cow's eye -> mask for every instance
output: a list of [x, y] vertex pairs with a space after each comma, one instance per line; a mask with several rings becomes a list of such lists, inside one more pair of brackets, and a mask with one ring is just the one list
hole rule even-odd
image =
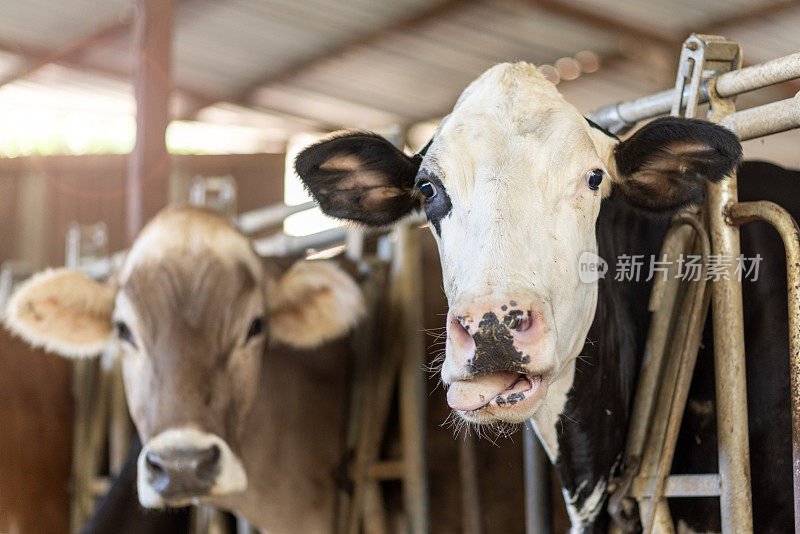
[[126, 342], [130, 344], [136, 349], [136, 344], [132, 333], [130, 329], [125, 322], [121, 321], [116, 321], [114, 325], [117, 335], [119, 339]]
[[437, 194], [437, 190], [435, 186], [432, 182], [428, 181], [424, 181], [419, 184], [418, 188], [421, 194], [425, 197], [426, 201], [429, 201], [434, 198]]
[[256, 317], [251, 323], [247, 332], [246, 341], [248, 341], [253, 338], [259, 335], [263, 332], [264, 328], [264, 321], [263, 317]]
[[594, 190], [598, 190], [603, 178], [604, 174], [602, 170], [598, 169], [594, 169], [587, 173], [587, 184], [590, 189]]

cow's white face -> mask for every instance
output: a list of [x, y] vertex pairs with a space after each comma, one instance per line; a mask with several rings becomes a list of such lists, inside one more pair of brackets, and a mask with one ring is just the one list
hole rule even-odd
[[531, 64], [500, 64], [487, 71], [464, 91], [451, 114], [442, 121], [424, 155], [406, 156], [380, 137], [362, 132], [340, 134], [307, 148], [296, 159], [296, 169], [325, 213], [372, 226], [385, 226], [420, 208], [424, 209], [439, 248], [448, 303], [446, 356], [441, 378], [448, 386], [448, 403], [465, 420], [482, 423], [498, 421], [520, 422], [534, 415], [545, 404], [557, 417], [571, 384], [574, 366], [594, 317], [598, 290], [596, 282], [581, 283], [578, 264], [582, 254], [596, 252], [595, 225], [604, 195], [616, 194], [643, 210], [668, 213], [701, 201], [705, 179], [717, 181], [736, 166], [742, 150], [734, 134], [705, 121], [669, 118], [653, 121], [622, 142], [586, 121]]
[[28, 341], [70, 357], [94, 355], [109, 345], [120, 350], [128, 406], [144, 446], [138, 460], [138, 493], [141, 504], [148, 507], [175, 506], [242, 492], [247, 488], [247, 459], [241, 456], [248, 436], [246, 422], [258, 397], [261, 372], [269, 372], [269, 361], [262, 361], [268, 339], [297, 348], [311, 348], [346, 333], [363, 315], [363, 296], [353, 280], [332, 263], [300, 261], [277, 279], [267, 272], [247, 240], [219, 215], [198, 208], [166, 209], [145, 227], [110, 284], [102, 285], [68, 269], [43, 272], [24, 284], [9, 302], [8, 325]]
[[427, 195], [424, 204], [440, 252], [445, 290], [450, 307], [447, 323], [446, 356], [442, 370], [450, 406], [471, 422], [488, 422], [497, 419], [519, 422], [529, 417], [544, 398], [548, 386], [579, 353], [593, 318], [597, 295], [596, 283], [581, 283], [578, 274], [578, 259], [584, 251], [596, 252], [595, 225], [605, 184], [597, 188], [596, 180], [607, 172], [606, 161], [614, 140], [592, 128], [535, 69], [521, 65], [503, 65], [486, 72], [465, 91], [452, 113], [441, 122], [417, 175], [417, 186]]

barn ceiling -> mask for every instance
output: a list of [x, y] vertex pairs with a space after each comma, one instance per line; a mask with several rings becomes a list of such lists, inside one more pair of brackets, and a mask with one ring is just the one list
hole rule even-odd
[[[293, 130], [350, 126], [379, 128], [394, 124], [407, 125], [446, 114], [465, 85], [494, 62], [520, 60], [562, 67], [563, 79], [559, 88], [584, 111], [608, 102], [644, 95], [671, 86], [680, 45], [690, 32], [717, 33], [742, 41], [746, 62], [754, 63], [800, 50], [800, 0], [626, 0], [176, 0], [173, 60], [176, 117], [210, 119], [238, 113], [243, 117], [263, 116], [271, 124]], [[0, 84], [59, 85], [78, 91], [130, 98], [132, 59], [129, 43], [132, 2], [128, 0], [0, 0]], [[778, 89], [788, 97], [798, 90], [796, 85]], [[575, 72], [575, 64], [588, 73]]]

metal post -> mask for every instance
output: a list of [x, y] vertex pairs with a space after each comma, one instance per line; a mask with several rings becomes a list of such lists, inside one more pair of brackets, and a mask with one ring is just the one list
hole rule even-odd
[[403, 350], [399, 380], [398, 394], [404, 469], [403, 489], [405, 509], [408, 521], [408, 529], [411, 534], [426, 534], [430, 531], [427, 488], [425, 442], [425, 378], [423, 369], [425, 364], [425, 349], [422, 328], [423, 323], [422, 314], [423, 293], [420, 281], [422, 277], [422, 255], [420, 230], [414, 227], [402, 226], [396, 229], [395, 265], [398, 271], [395, 281], [402, 299], [397, 302], [401, 318], [402, 338], [397, 340]]
[[464, 437], [459, 442], [459, 463], [461, 494], [461, 503], [463, 523], [462, 534], [482, 534], [484, 530], [481, 503], [476, 448], [476, 436], [471, 433], [465, 433]]
[[787, 266], [788, 306], [790, 361], [790, 388], [792, 419], [792, 437], [795, 534], [800, 533], [800, 229], [790, 214], [779, 206], [770, 202], [761, 201], [741, 203], [730, 206], [729, 214], [733, 224], [739, 225], [756, 220], [766, 221], [778, 231], [783, 241], [786, 252]]
[[166, 204], [170, 166], [165, 140], [166, 129], [169, 122], [169, 101], [171, 90], [170, 74], [173, 6], [171, 0], [137, 0], [134, 27], [134, 62], [135, 66], [134, 87], [137, 106], [136, 117], [136, 144], [129, 158], [127, 185], [127, 233], [131, 241], [138, 235], [143, 223]]
[[543, 534], [552, 532], [552, 522], [550, 502], [549, 462], [541, 445], [538, 440], [533, 427], [532, 420], [527, 420], [523, 426], [523, 445], [525, 496], [525, 534]]
[[[718, 452], [721, 483], [721, 522], [723, 533], [753, 532], [748, 421], [745, 366], [742, 290], [741, 282], [735, 272], [734, 262], [730, 262], [724, 275], [712, 283], [711, 288], [716, 386]], [[713, 253], [722, 257], [738, 258], [740, 254], [739, 228], [729, 225], [726, 209], [738, 200], [736, 171], [726, 179], [707, 185], [706, 208]], [[710, 120], [717, 123], [735, 110], [732, 101], [718, 96], [713, 79], [708, 87], [711, 104]]]

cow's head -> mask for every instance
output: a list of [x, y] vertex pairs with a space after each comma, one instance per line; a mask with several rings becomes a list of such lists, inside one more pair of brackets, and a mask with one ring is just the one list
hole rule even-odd
[[69, 357], [92, 356], [112, 344], [120, 348], [125, 386], [130, 411], [144, 444], [138, 463], [138, 493], [143, 506], [183, 505], [192, 499], [242, 492], [248, 480], [239, 454], [244, 422], [255, 400], [265, 347], [271, 341], [308, 349], [345, 333], [359, 318], [363, 310], [362, 294], [351, 278], [329, 262], [298, 262], [279, 279], [266, 270], [246, 239], [218, 215], [195, 207], [162, 211], [140, 234], [112, 282], [100, 285], [79, 273], [62, 269], [43, 272], [25, 283], [10, 300], [6, 325], [33, 344]]
[[451, 114], [441, 121], [424, 155], [407, 156], [376, 135], [356, 132], [338, 135], [305, 149], [296, 159], [296, 170], [326, 213], [370, 226], [388, 225], [422, 206], [438, 245], [448, 303], [446, 355], [442, 370], [450, 406], [470, 422], [520, 422], [534, 415], [557, 379], [571, 373], [594, 317], [598, 293], [597, 281], [582, 283], [578, 272], [581, 254], [597, 252], [595, 225], [603, 198], [615, 193], [645, 211], [668, 213], [702, 200], [705, 179], [717, 181], [736, 166], [742, 150], [734, 134], [705, 121], [668, 118], [652, 121], [622, 143], [586, 120], [531, 64], [497, 64], [465, 89]]

